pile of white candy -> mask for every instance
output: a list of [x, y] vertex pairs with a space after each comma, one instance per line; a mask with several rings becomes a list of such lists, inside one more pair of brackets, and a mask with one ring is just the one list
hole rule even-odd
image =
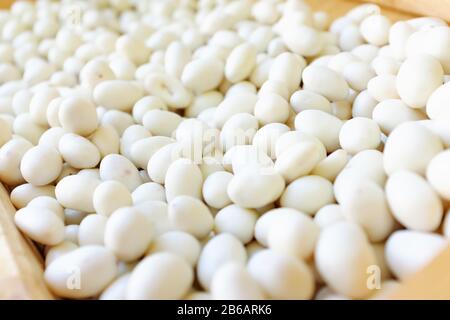
[[133, 299], [356, 299], [385, 297], [400, 281], [426, 265], [447, 244], [450, 233], [450, 83], [450, 29], [444, 21], [432, 17], [392, 23], [376, 5], [363, 4], [330, 24], [324, 12], [313, 12], [300, 0], [159, 0], [149, 1], [127, 0], [52, 1], [16, 2], [9, 11], [0, 11], [0, 181], [11, 188], [11, 202], [18, 208], [14, 223], [27, 236], [45, 247], [45, 282], [57, 296], [68, 298]]

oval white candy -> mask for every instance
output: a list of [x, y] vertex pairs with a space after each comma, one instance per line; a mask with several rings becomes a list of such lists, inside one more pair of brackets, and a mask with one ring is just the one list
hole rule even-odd
[[185, 296], [192, 285], [194, 278], [192, 268], [184, 259], [171, 253], [163, 252], [165, 253], [156, 253], [143, 259], [134, 269], [129, 278], [126, 290], [126, 299], [140, 300], [163, 299], [180, 299]]
[[431, 187], [424, 178], [413, 172], [407, 171], [398, 171], [390, 176], [386, 184], [386, 195], [393, 214], [397, 220], [409, 229], [420, 231], [434, 231], [441, 223], [443, 215], [443, 208], [442, 203], [438, 195]]
[[67, 253], [54, 260], [46, 269], [44, 275], [46, 283], [54, 293], [61, 297], [81, 299], [91, 297], [101, 293], [107, 286], [117, 275], [117, 270], [116, 261], [113, 255], [106, 248], [99, 246], [84, 246]]

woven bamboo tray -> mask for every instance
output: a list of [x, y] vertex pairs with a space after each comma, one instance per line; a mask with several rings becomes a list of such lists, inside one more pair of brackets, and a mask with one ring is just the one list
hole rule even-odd
[[[55, 299], [46, 287], [43, 278], [43, 261], [40, 253], [32, 242], [21, 234], [14, 225], [13, 217], [15, 210], [9, 199], [8, 190], [0, 184], [0, 299]], [[392, 293], [390, 299], [450, 299], [450, 245], [425, 268], [404, 281], [399, 289]], [[373, 2], [382, 5], [384, 14], [388, 16], [394, 21], [412, 18], [416, 15], [429, 15], [439, 17], [450, 21], [450, 0], [374, 0]], [[306, 0], [314, 10], [321, 10], [327, 12], [333, 19], [343, 15], [349, 10], [359, 4], [361, 1], [343, 0]], [[0, 9], [9, 7], [14, 0], [0, 0]]]

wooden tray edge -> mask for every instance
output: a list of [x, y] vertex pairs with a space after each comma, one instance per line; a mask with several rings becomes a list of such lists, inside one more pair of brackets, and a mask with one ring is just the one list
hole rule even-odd
[[0, 299], [53, 299], [52, 295], [46, 287], [43, 277], [43, 261], [33, 243], [28, 239], [22, 235], [15, 225], [13, 219], [15, 210], [9, 200], [9, 196], [4, 186], [0, 184]]

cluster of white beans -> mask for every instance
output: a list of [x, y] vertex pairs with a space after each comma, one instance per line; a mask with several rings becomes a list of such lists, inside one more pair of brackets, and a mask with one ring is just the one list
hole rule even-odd
[[9, 11], [0, 11], [0, 181], [9, 188], [11, 200], [17, 211], [14, 219], [18, 228], [41, 247], [45, 257], [45, 281], [54, 295], [65, 298], [136, 299], [376, 299], [388, 296], [405, 278], [427, 265], [450, 241], [450, 81], [450, 28], [441, 19], [426, 17], [393, 23], [376, 5], [363, 4], [331, 23], [324, 12], [314, 12], [301, 0], [121, 0], [57, 1], [43, 0], [34, 2], [16, 2]]

